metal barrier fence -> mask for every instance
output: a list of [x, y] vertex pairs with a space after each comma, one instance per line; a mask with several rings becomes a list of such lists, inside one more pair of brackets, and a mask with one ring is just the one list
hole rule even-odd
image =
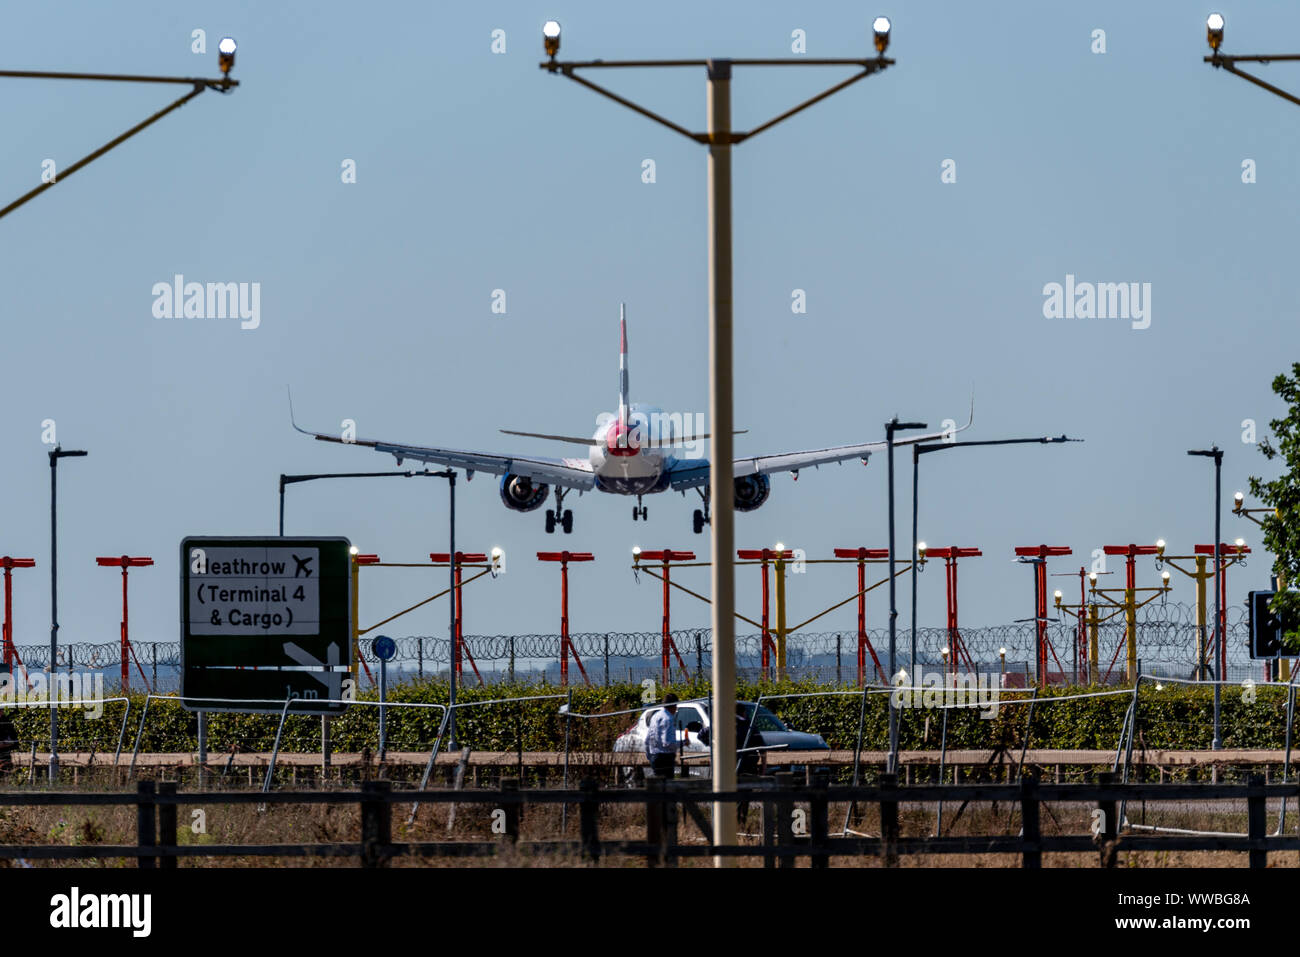
[[[1030, 774], [1014, 785], [927, 785], [898, 788], [895, 775], [883, 775], [875, 787], [794, 786], [793, 776], [787, 774], [719, 794], [659, 779], [643, 791], [602, 791], [594, 780], [584, 781], [579, 789], [522, 791], [515, 779], [494, 790], [423, 792], [422, 801], [436, 804], [483, 805], [502, 812], [502, 832], [497, 840], [401, 842], [392, 841], [392, 804], [411, 800], [386, 781], [364, 782], [359, 792], [179, 792], [175, 782], [139, 782], [136, 793], [11, 792], [0, 794], [0, 806], [136, 806], [136, 845], [0, 845], [0, 859], [137, 859], [140, 868], [176, 868], [179, 857], [358, 857], [364, 867], [383, 867], [393, 858], [491, 857], [510, 849], [519, 854], [596, 862], [604, 858], [642, 857], [648, 867], [677, 864], [680, 858], [757, 857], [768, 867], [793, 867], [802, 856], [815, 868], [829, 867], [831, 856], [874, 856], [890, 867], [898, 866], [900, 856], [919, 854], [1018, 854], [1024, 868], [1040, 868], [1044, 853], [1097, 852], [1100, 866], [1115, 867], [1118, 851], [1227, 851], [1247, 854], [1250, 868], [1266, 868], [1269, 853], [1300, 849], [1300, 837], [1266, 834], [1267, 801], [1300, 795], [1297, 784], [1266, 785], [1262, 775], [1251, 775], [1246, 784], [1116, 784], [1106, 778], [1086, 784], [1042, 785]], [[360, 812], [358, 843], [179, 844], [177, 832], [178, 807], [239, 804], [357, 805]], [[1117, 804], [1132, 802], [1235, 800], [1246, 802], [1246, 834], [1137, 835], [1121, 831]], [[1009, 804], [1019, 809], [1020, 833], [993, 835], [903, 836], [899, 816], [900, 803], [945, 801]], [[713, 845], [706, 811], [713, 801], [726, 806], [758, 805], [763, 809], [761, 844]], [[578, 840], [569, 839], [567, 825], [547, 840], [521, 840], [521, 812], [527, 805], [579, 806]], [[1102, 827], [1094, 834], [1044, 834], [1041, 815], [1045, 803], [1093, 804]], [[828, 818], [833, 802], [878, 807], [879, 836], [831, 837]], [[601, 836], [601, 811], [611, 805], [639, 805], [645, 808], [644, 840], [610, 840]], [[686, 844], [678, 834], [679, 808], [698, 829], [703, 839]], [[795, 807], [807, 804], [807, 834], [797, 835], [793, 826]]]
[[[1143, 673], [1190, 678], [1195, 667], [1198, 632], [1193, 605], [1169, 603], [1148, 606], [1139, 610], [1138, 656]], [[561, 637], [557, 634], [464, 636], [464, 643], [486, 682], [558, 680]], [[594, 681], [604, 684], [660, 678], [663, 637], [660, 631], [576, 633], [569, 638]], [[793, 678], [811, 678], [841, 686], [856, 683], [857, 632], [851, 630], [791, 633], [787, 639], [787, 674]], [[1032, 683], [1037, 635], [1032, 621], [960, 630], [962, 643], [981, 672], [1000, 671], [1005, 649], [1005, 670], [1020, 683]], [[423, 678], [447, 673], [450, 641], [443, 636], [409, 636], [396, 639], [397, 653], [390, 665], [398, 678]], [[176, 691], [179, 685], [180, 651], [179, 642], [135, 642], [136, 653], [154, 691]], [[1248, 625], [1244, 608], [1227, 607], [1227, 681], [1262, 677], [1264, 663], [1248, 658]], [[119, 643], [71, 642], [60, 648], [58, 669], [91, 669], [114, 675], [119, 668]], [[1124, 679], [1124, 623], [1115, 620], [1099, 625], [1099, 669], [1104, 682], [1121, 683]], [[1057, 655], [1050, 663], [1051, 684], [1074, 681], [1073, 643], [1078, 625], [1072, 618], [1051, 622], [1048, 634]], [[678, 629], [670, 633], [691, 677], [711, 669], [711, 629]], [[928, 669], [943, 668], [941, 651], [952, 641], [947, 628], [917, 628], [918, 663]], [[737, 666], [742, 677], [755, 678], [761, 674], [762, 636], [756, 632], [736, 637]], [[19, 654], [30, 671], [48, 669], [49, 650], [47, 646], [19, 645]], [[888, 629], [867, 630], [867, 637], [882, 657], [888, 642]], [[910, 630], [901, 626], [897, 632], [899, 655], [905, 661], [910, 652]], [[377, 664], [370, 638], [360, 640], [361, 656], [370, 664]], [[682, 677], [674, 656], [673, 677]], [[1079, 665], [1086, 679], [1086, 662]], [[468, 668], [464, 679], [474, 680]]]

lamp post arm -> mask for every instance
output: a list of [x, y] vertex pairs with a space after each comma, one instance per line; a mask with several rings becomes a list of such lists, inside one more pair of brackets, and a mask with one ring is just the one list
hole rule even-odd
[[[1296, 105], [1300, 105], [1300, 99], [1295, 96], [1253, 75], [1235, 67], [1231, 61], [1220, 59], [1215, 65], [1260, 87]], [[1238, 59], [1249, 59], [1244, 57]]]
[[[624, 106], [696, 142], [707, 143], [709, 138], [707, 134], [695, 134], [666, 118], [597, 84], [575, 74], [573, 65], [559, 65], [558, 71], [571, 80]], [[548, 64], [542, 63], [543, 68], [551, 69]]]
[[66, 180], [71, 175], [131, 137], [143, 130], [196, 97], [208, 88], [206, 81], [194, 81], [194, 86], [192, 90], [169, 105], [60, 172], [57, 179], [41, 184], [0, 210], [0, 219], [17, 209], [47, 189]]
[[735, 134], [732, 141], [736, 143], [742, 142], [767, 130], [866, 77], [882, 69], [894, 61], [868, 61], [868, 65], [862, 72], [858, 73], [814, 96], [747, 132]]

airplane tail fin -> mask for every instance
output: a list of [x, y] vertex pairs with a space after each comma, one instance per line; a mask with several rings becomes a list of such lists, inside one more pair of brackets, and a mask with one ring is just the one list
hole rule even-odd
[[618, 415], [620, 426], [625, 430], [628, 423], [629, 395], [629, 375], [627, 361], [627, 339], [625, 305], [620, 303], [620, 377]]

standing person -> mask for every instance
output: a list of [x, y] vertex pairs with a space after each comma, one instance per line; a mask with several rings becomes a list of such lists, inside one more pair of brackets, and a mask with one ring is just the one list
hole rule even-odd
[[652, 772], [657, 777], [672, 778], [677, 757], [678, 745], [675, 720], [678, 697], [675, 693], [669, 692], [664, 695], [663, 703], [664, 707], [653, 715], [649, 722], [645, 748]]
[[748, 749], [759, 747], [763, 744], [760, 732], [750, 730], [753, 715], [747, 711], [743, 704], [738, 704], [736, 712], [736, 745], [739, 753], [737, 773], [743, 775], [755, 775], [759, 773], [759, 758], [760, 752]]
[[12, 754], [19, 744], [17, 730], [10, 716], [6, 713], [0, 713], [0, 770], [9, 770], [12, 766]]

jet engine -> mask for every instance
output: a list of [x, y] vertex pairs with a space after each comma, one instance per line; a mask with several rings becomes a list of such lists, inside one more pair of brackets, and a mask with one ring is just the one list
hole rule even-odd
[[527, 477], [507, 473], [500, 479], [500, 495], [503, 502], [509, 509], [524, 512], [532, 511], [542, 506], [549, 493], [549, 485], [535, 482]]
[[737, 511], [752, 511], [761, 506], [768, 498], [770, 491], [770, 479], [765, 475], [757, 474], [735, 478], [734, 489], [734, 506]]

